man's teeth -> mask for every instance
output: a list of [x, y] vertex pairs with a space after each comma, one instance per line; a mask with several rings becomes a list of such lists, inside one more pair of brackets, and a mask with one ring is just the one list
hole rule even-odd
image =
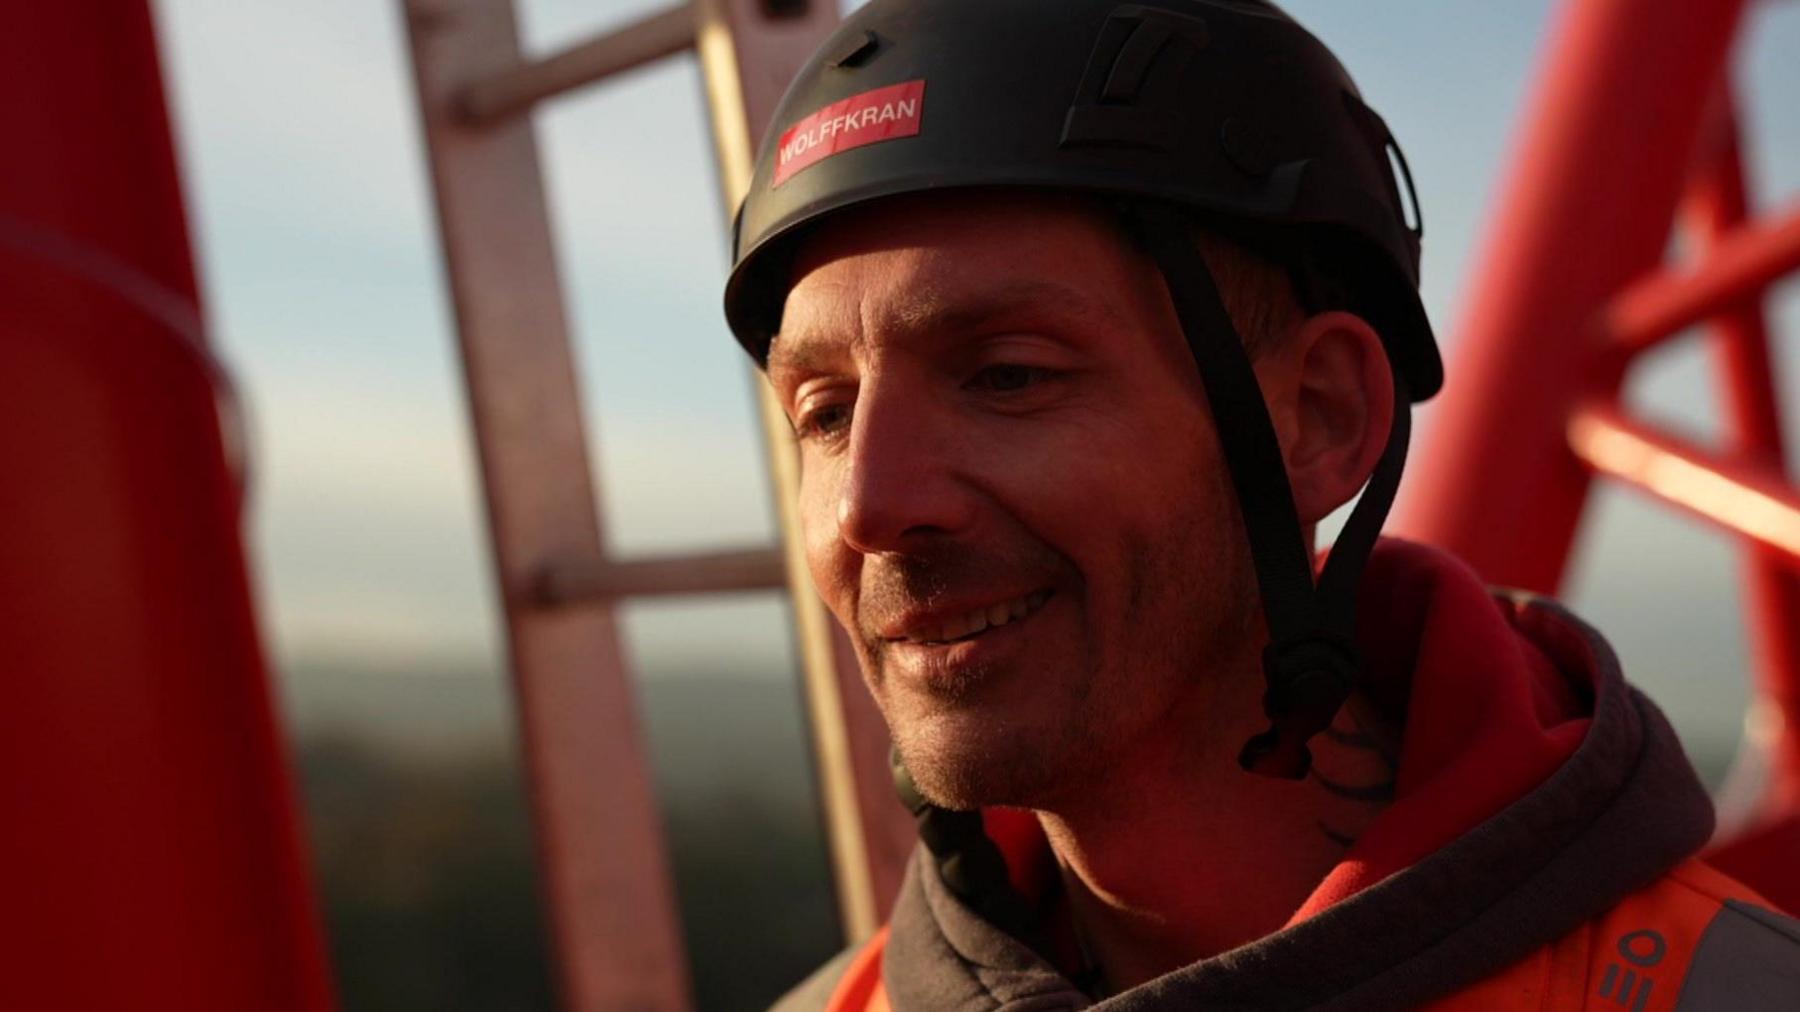
[[1050, 591], [1042, 590], [1025, 596], [972, 611], [962, 616], [948, 620], [936, 629], [926, 630], [906, 638], [912, 643], [942, 643], [969, 637], [991, 628], [1002, 626], [1026, 616], [1041, 606], [1050, 595]]

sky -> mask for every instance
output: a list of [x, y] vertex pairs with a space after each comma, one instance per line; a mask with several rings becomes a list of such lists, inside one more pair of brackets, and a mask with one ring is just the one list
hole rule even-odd
[[[248, 401], [253, 456], [252, 557], [267, 641], [284, 670], [332, 659], [391, 668], [497, 669], [502, 650], [478, 488], [397, 0], [154, 0], [211, 330]], [[717, 301], [727, 262], [698, 70], [685, 55], [549, 105], [537, 119], [609, 541], [622, 554], [765, 543], [775, 537], [748, 372], [721, 319]], [[1454, 372], [1458, 315], [1555, 6], [1545, 0], [1412, 0], [1383, 3], [1304, 0], [1286, 6], [1336, 51], [1407, 151], [1426, 220], [1423, 297]], [[1620, 490], [1600, 491], [1565, 595], [1614, 639], [1632, 676], [1670, 704], [1685, 735], [1733, 736], [1744, 697], [1745, 658], [1731, 543]], [[645, 670], [782, 671], [788, 654], [784, 609], [772, 594], [737, 599], [632, 606], [625, 629]], [[1776, 200], [1800, 194], [1800, 125], [1786, 108], [1800, 91], [1800, 5], [1756, 4], [1737, 64], [1757, 191]], [[1632, 379], [1632, 402], [1703, 437], [1710, 431], [1711, 380], [1700, 348], [1674, 348], [1643, 364]], [[527, 0], [519, 5], [528, 48], [541, 53], [653, 9], [644, 2]], [[1791, 283], [1776, 301], [1787, 334], [1800, 330], [1800, 302]], [[1790, 354], [1781, 379], [1792, 404], [1800, 386]]]

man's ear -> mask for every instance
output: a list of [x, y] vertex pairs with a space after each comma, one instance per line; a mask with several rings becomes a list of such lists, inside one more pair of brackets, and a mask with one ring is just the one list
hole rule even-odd
[[1376, 331], [1361, 316], [1332, 310], [1299, 322], [1259, 359], [1257, 365], [1280, 441], [1300, 521], [1305, 525], [1314, 524], [1351, 499], [1366, 482], [1386, 444], [1394, 414], [1394, 382], [1385, 349]]

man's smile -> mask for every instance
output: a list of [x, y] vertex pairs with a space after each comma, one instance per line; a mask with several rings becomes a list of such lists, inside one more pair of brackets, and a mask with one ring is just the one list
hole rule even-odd
[[931, 646], [948, 644], [974, 638], [988, 631], [1028, 617], [1048, 600], [1053, 591], [1046, 588], [1009, 598], [972, 606], [940, 607], [903, 615], [900, 619], [886, 623], [880, 638], [887, 641]]

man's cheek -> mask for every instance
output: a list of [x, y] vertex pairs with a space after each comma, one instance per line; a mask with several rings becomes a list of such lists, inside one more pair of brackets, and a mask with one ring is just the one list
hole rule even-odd
[[808, 569], [819, 594], [841, 619], [847, 618], [839, 610], [839, 600], [854, 588], [860, 558], [839, 538], [835, 514], [835, 497], [827, 490], [818, 488], [803, 480], [798, 499], [802, 543]]

